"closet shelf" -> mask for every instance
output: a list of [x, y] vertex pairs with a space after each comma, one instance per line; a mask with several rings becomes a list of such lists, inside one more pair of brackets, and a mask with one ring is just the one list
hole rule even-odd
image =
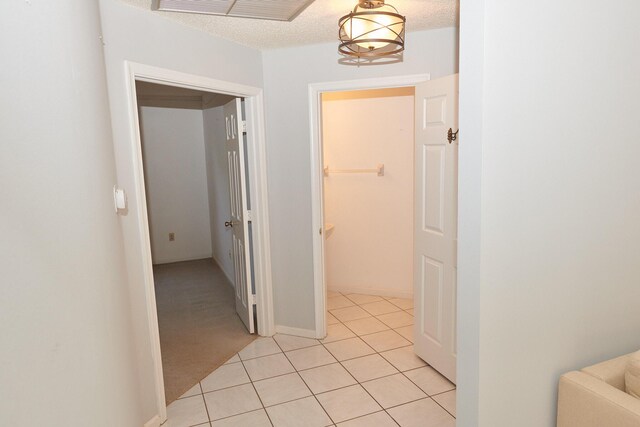
[[376, 168], [372, 169], [330, 169], [328, 165], [324, 169], [324, 173], [325, 177], [331, 174], [366, 174], [375, 173], [380, 177], [384, 176], [385, 172], [384, 168], [384, 164], [378, 164]]

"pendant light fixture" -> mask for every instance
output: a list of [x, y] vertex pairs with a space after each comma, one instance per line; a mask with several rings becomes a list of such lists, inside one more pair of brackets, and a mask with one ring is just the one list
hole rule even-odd
[[397, 9], [383, 0], [360, 0], [353, 11], [339, 20], [339, 35], [340, 41], [339, 50], [341, 54], [353, 57], [372, 59], [398, 54], [405, 49], [405, 28], [406, 18], [398, 13]]

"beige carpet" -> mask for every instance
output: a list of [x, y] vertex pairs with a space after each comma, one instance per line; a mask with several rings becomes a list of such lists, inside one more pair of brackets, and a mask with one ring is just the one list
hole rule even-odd
[[159, 265], [154, 266], [155, 286], [157, 303], [166, 399], [167, 404], [175, 400], [256, 338], [256, 335], [250, 335], [235, 311], [235, 303], [233, 290], [221, 269], [210, 259]]

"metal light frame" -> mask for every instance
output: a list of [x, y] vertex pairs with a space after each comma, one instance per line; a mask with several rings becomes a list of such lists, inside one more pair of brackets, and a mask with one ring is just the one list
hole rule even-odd
[[[360, 0], [351, 13], [340, 18], [339, 23], [339, 38], [341, 42], [338, 49], [341, 54], [359, 58], [376, 58], [399, 54], [405, 50], [405, 31], [406, 17], [400, 15], [395, 7], [389, 4], [386, 5], [393, 9], [396, 13], [385, 11], [375, 11], [386, 4], [384, 0]], [[354, 19], [368, 21], [378, 25], [372, 30], [353, 38], [353, 25], [352, 23]], [[377, 38], [367, 38], [366, 36], [371, 33], [386, 28], [397, 36], [393, 39]], [[381, 15], [391, 16], [402, 21], [387, 25], [383, 25], [374, 18]], [[384, 47], [366, 49], [357, 43], [386, 43]], [[345, 27], [348, 22], [351, 22], [350, 29], [350, 33]], [[402, 28], [397, 32], [398, 26]]]

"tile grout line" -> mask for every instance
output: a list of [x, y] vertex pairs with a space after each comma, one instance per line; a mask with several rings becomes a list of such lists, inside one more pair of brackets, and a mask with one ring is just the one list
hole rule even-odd
[[[272, 427], [274, 426], [274, 424], [267, 410], [261, 397], [256, 388], [252, 378], [251, 377], [244, 363], [240, 357], [241, 362], [244, 370], [250, 382], [255, 393], [259, 400], [262, 407], [262, 409], [265, 413]], [[238, 415], [242, 415], [240, 414], [235, 414]], [[249, 412], [245, 412], [243, 413], [247, 413]], [[252, 359], [247, 359], [250, 360]]]
[[[311, 389], [308, 384], [305, 380], [300, 374], [298, 370], [295, 366], [291, 361], [285, 352], [282, 352], [293, 368], [295, 372], [305, 385], [311, 393], [315, 400], [323, 411], [331, 421], [331, 425], [337, 424], [318, 399], [315, 393]], [[281, 348], [277, 342], [275, 343]], [[297, 399], [298, 400], [305, 399], [303, 398]], [[312, 369], [314, 368], [309, 368]]]
[[[333, 424], [338, 424], [333, 419], [326, 411], [316, 396], [358, 385], [368, 394], [381, 409], [361, 416], [340, 421], [341, 423], [365, 417], [380, 412], [385, 412], [397, 425], [397, 421], [386, 410], [395, 408], [422, 400], [430, 399], [455, 419], [454, 415], [436, 401], [433, 397], [456, 390], [455, 385], [452, 389], [430, 395], [420, 388], [418, 385], [405, 375], [405, 373], [423, 368], [423, 366], [409, 369], [402, 371], [394, 366], [382, 353], [412, 346], [414, 343], [380, 351], [379, 351], [369, 345], [362, 337], [384, 332], [393, 331], [404, 339], [411, 342], [396, 331], [396, 329], [391, 327], [367, 311], [368, 315], [366, 318], [343, 321], [333, 315], [338, 324], [342, 325], [355, 335], [353, 337], [345, 338], [325, 343], [318, 339], [314, 339], [314, 344], [288, 350], [284, 351], [282, 347], [274, 337], [270, 337], [280, 350], [280, 352], [272, 353], [246, 359], [240, 358], [238, 353], [239, 362], [227, 363], [220, 366], [231, 365], [241, 363], [246, 374], [249, 379], [249, 383], [245, 383], [206, 392], [205, 393], [200, 381], [198, 384], [200, 392], [205, 404], [205, 408], [210, 422], [212, 422], [204, 396], [205, 394], [227, 389], [251, 383], [254, 390], [261, 404], [262, 408], [251, 410], [220, 419], [225, 419], [257, 411], [261, 409], [265, 411], [270, 422], [273, 426], [273, 422], [266, 410], [267, 409], [255, 386], [255, 381], [250, 377], [246, 367], [245, 362], [259, 358], [283, 354], [294, 370], [294, 371], [306, 386], [311, 395], [271, 405], [269, 407], [281, 405], [313, 396]], [[362, 384], [396, 375], [400, 374], [424, 393], [426, 397], [422, 397], [387, 408], [382, 407], [380, 404]], [[317, 394], [312, 391], [309, 385], [299, 373], [338, 363], [356, 383], [354, 384], [325, 391]], [[344, 366], [343, 362], [345, 362], [373, 355], [377, 355], [381, 357], [395, 369], [395, 373], [375, 378], [362, 382], [355, 378], [348, 369]], [[320, 365], [298, 370], [286, 353], [311, 348], [321, 346], [333, 357], [335, 361], [330, 363]], [[354, 338], [359, 338], [373, 353], [342, 360], [338, 360], [325, 345], [347, 340]], [[359, 334], [350, 328], [346, 323], [351, 321], [368, 319], [372, 318], [381, 322], [390, 329], [364, 334]], [[292, 374], [290, 373], [282, 374], [257, 380], [262, 381]], [[381, 315], [403, 312], [407, 310], [401, 309], [390, 313], [384, 313]], [[354, 302], [354, 305], [349, 307], [356, 306], [364, 310], [360, 304]], [[398, 328], [406, 327], [412, 325], [405, 325], [403, 326], [398, 326]], [[345, 296], [350, 302], [352, 300]], [[288, 334], [279, 334], [283, 336]], [[408, 313], [413, 317], [412, 313]]]
[[[352, 378], [356, 383], [358, 385], [366, 392], [381, 409], [384, 413], [385, 412], [398, 426], [399, 424], [386, 410], [371, 394], [353, 374], [343, 365], [342, 361], [341, 361], [336, 358], [337, 361], [340, 365]], [[363, 415], [364, 416], [356, 417], [348, 420], [344, 420], [341, 422], [344, 422], [359, 418], [365, 417], [374, 413], [380, 412], [381, 411], [376, 411], [371, 413]], [[374, 354], [379, 354], [377, 351], [370, 346], [356, 334], [356, 337], [360, 338], [361, 341], [375, 352]], [[324, 349], [329, 352], [333, 357], [333, 353], [331, 353], [329, 349], [327, 349], [324, 343], [320, 342], [322, 346], [326, 348]], [[342, 324], [349, 329], [343, 322], [336, 318]], [[357, 358], [354, 358], [350, 359], [345, 359], [344, 361], [350, 360], [354, 360]], [[361, 357], [365, 357], [369, 355], [363, 355], [365, 356], [359, 356]], [[397, 368], [391, 364], [389, 365], [393, 366], [396, 370]], [[389, 363], [388, 360], [387, 363]]]
[[209, 421], [209, 427], [211, 424], [211, 417], [209, 413], [208, 407], [204, 394], [203, 388], [200, 381], [199, 383], [198, 381], [198, 386], [200, 390], [202, 399], [203, 399], [204, 404], [207, 417]]
[[[399, 425], [395, 420], [386, 410], [375, 398], [362, 384], [359, 380], [355, 378], [351, 372], [343, 365], [341, 360], [336, 359], [340, 365], [353, 379], [356, 383], [358, 385], [365, 391], [381, 409], [383, 411], [395, 422]], [[367, 416], [380, 411], [376, 411], [374, 412], [350, 419], [344, 420], [340, 422], [344, 422]], [[329, 350], [325, 348], [326, 350], [333, 355]], [[348, 359], [349, 360], [353, 360], [356, 358]], [[365, 355], [361, 357], [366, 357]], [[354, 386], [352, 385], [347, 387]], [[361, 339], [363, 342], [365, 341]], [[372, 350], [376, 350], [372, 348]]]
[[[401, 406], [421, 400], [425, 400], [429, 399], [433, 401], [434, 402], [446, 412], [455, 419], [457, 418], [452, 414], [445, 408], [436, 401], [432, 396], [434, 396], [449, 392], [455, 390], [456, 390], [456, 388], [443, 392], [432, 395], [430, 395], [414, 382], [407, 376], [406, 377], [405, 372], [408, 372], [414, 370], [420, 369], [424, 367], [421, 367], [415, 368], [404, 371], [402, 371], [399, 369], [388, 360], [379, 352], [376, 350], [372, 348], [372, 350], [373, 350], [386, 361], [392, 365], [393, 367], [397, 369], [399, 373], [403, 375], [405, 378], [413, 384], [427, 396], [426, 398], [423, 398], [415, 400], [410, 402], [406, 402], [402, 404], [392, 407], [385, 409], [384, 407], [383, 410], [385, 412], [397, 423], [397, 422], [387, 411], [387, 409], [390, 409]], [[351, 330], [346, 324], [334, 315], [335, 318], [348, 329]], [[382, 378], [388, 377], [394, 375], [398, 375], [396, 374], [391, 374], [391, 375], [370, 380], [368, 381], [373, 381]], [[359, 385], [361, 385], [363, 389], [368, 392], [364, 386], [357, 380]], [[353, 331], [351, 332], [355, 333], [358, 338], [360, 338], [360, 335]], [[371, 396], [374, 400], [377, 403], [382, 407], [376, 399]], [[399, 348], [403, 348], [410, 347], [408, 346], [405, 346], [401, 347], [397, 347]], [[425, 362], [426, 366], [430, 366], [429, 364]], [[391, 349], [393, 350], [385, 350], [387, 351], [391, 351], [396, 349]], [[353, 359], [348, 359], [350, 360], [354, 360], [355, 358]], [[377, 317], [375, 316], [371, 315], [373, 316], [371, 317]], [[410, 346], [413, 346], [413, 342], [412, 344]], [[365, 356], [360, 356], [363, 357], [367, 357]], [[416, 317], [414, 316], [412, 315], [412, 317]], [[391, 329], [395, 331], [393, 328]], [[359, 306], [358, 304], [355, 305]], [[320, 343], [323, 344], [324, 346], [324, 343]], [[354, 319], [357, 320], [359, 319]]]
[[[439, 393], [438, 393], [431, 395], [424, 390], [410, 378], [404, 373], [407, 372], [414, 370], [420, 369], [423, 367], [417, 367], [419, 368], [409, 369], [411, 370], [402, 371], [398, 369], [399, 373], [401, 374], [409, 381], [413, 384], [427, 396], [426, 398], [423, 398], [415, 400], [411, 402], [407, 402], [400, 405], [394, 406], [396, 407], [415, 402], [421, 400], [425, 399], [429, 399], [431, 400], [437, 405], [454, 418], [454, 420], [456, 419], [455, 415], [454, 415], [445, 408], [437, 401], [432, 397], [435, 396], [446, 393], [451, 391], [456, 390], [456, 388]], [[374, 349], [374, 351], [389, 363], [390, 363], [381, 353]], [[336, 317], [337, 320], [350, 330], [352, 330], [346, 324]], [[351, 331], [354, 332], [359, 338], [360, 336], [355, 331]], [[408, 347], [410, 346], [405, 346], [401, 347], [397, 347], [399, 348], [403, 348]], [[425, 362], [426, 366], [430, 366], [429, 364]], [[377, 379], [369, 380], [372, 381], [379, 379], [378, 377]], [[389, 415], [393, 420], [393, 418], [390, 413]], [[397, 333], [393, 327], [392, 330]], [[407, 313], [414, 317], [413, 314]], [[391, 408], [387, 408], [387, 409], [391, 409], [394, 407], [389, 407]], [[388, 351], [392, 351], [393, 349], [389, 350], [385, 350]], [[388, 375], [390, 376], [395, 375], [397, 374], [391, 374], [393, 375]], [[396, 368], [392, 363], [392, 367], [393, 365], [397, 370], [397, 366]], [[383, 410], [388, 413], [386, 409]], [[406, 312], [406, 310], [402, 309], [402, 310]], [[391, 304], [396, 305], [394, 304], [390, 302]], [[413, 346], [413, 343], [410, 345]], [[386, 378], [384, 377], [379, 377], [382, 378]], [[386, 323], [384, 324], [388, 326]], [[392, 312], [395, 313], [397, 312]], [[375, 317], [377, 316], [372, 316]], [[405, 325], [408, 326], [410, 325]], [[403, 327], [405, 326], [400, 326]]]

